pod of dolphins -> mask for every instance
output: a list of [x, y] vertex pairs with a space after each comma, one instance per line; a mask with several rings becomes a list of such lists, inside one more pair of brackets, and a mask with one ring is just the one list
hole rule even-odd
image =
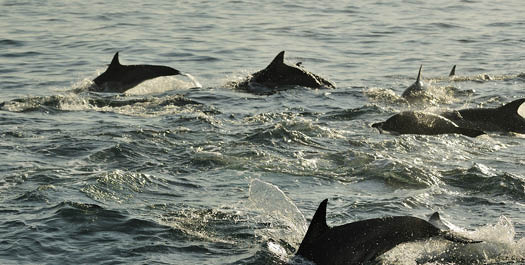
[[[409, 216], [394, 216], [364, 220], [329, 228], [326, 222], [326, 209], [328, 200], [326, 198], [318, 207], [296, 254], [319, 265], [330, 264], [366, 264], [401, 243], [437, 237], [458, 243], [467, 244], [479, 242], [456, 235], [440, 221], [439, 214], [434, 213], [429, 221]], [[448, 111], [436, 114], [419, 111], [405, 111], [394, 115], [385, 121], [372, 124], [373, 128], [399, 134], [421, 134], [430, 135], [454, 133], [474, 137], [490, 132], [506, 132], [525, 133], [525, 97], [496, 108], [477, 108]], [[314, 88], [335, 88], [335, 84], [303, 68], [300, 64], [291, 65], [284, 62], [284, 51], [281, 51], [267, 67], [253, 74], [241, 82], [235, 84], [235, 88], [254, 93], [267, 94], [295, 86]], [[89, 90], [99, 92], [115, 92], [122, 93], [146, 80], [162, 76], [178, 75], [182, 72], [168, 66], [152, 65], [120, 65], [117, 51], [107, 70], [93, 80], [94, 84]], [[416, 81], [403, 92], [402, 97], [410, 101], [424, 90], [421, 78], [422, 65], [420, 67]], [[456, 65], [451, 69], [450, 76], [455, 76]]]
[[[525, 110], [524, 99], [518, 99], [503, 106], [495, 108], [464, 109], [433, 114], [419, 111], [406, 111], [395, 115], [383, 122], [375, 123], [372, 127], [397, 134], [423, 134], [430, 135], [455, 133], [473, 137], [489, 132], [504, 132], [525, 133]], [[291, 65], [284, 62], [285, 51], [281, 51], [266, 68], [254, 73], [243, 81], [236, 83], [234, 88], [257, 94], [270, 94], [280, 90], [298, 86], [313, 88], [335, 88], [335, 84], [303, 68], [300, 63]], [[93, 80], [94, 84], [89, 90], [99, 92], [113, 92], [122, 93], [147, 80], [162, 76], [180, 75], [181, 72], [171, 67], [158, 65], [122, 65], [119, 61], [119, 53], [117, 52], [106, 70]], [[418, 98], [424, 90], [421, 78], [422, 66], [421, 64], [416, 81], [401, 94], [409, 102]], [[448, 76], [455, 76], [456, 66], [454, 65]]]

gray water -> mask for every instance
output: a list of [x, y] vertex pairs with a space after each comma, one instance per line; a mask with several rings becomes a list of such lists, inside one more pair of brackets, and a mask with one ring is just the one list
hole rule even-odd
[[[330, 226], [388, 215], [408, 215], [425, 218], [437, 210], [456, 230], [483, 243], [463, 246], [436, 239], [401, 245], [379, 258], [385, 264], [525, 264], [525, 188], [523, 135], [493, 133], [475, 138], [458, 135], [421, 136], [381, 134], [370, 125], [406, 109], [433, 111], [471, 107], [495, 107], [522, 97], [525, 85], [523, 55], [525, 24], [523, 1], [329, 1], [158, 1], [0, 1], [0, 36], [0, 148], [0, 264], [278, 264], [291, 261], [310, 219], [321, 200], [329, 198], [327, 219]], [[266, 66], [283, 49], [288, 63], [302, 62], [306, 69], [337, 83], [337, 90], [318, 90], [299, 87], [267, 96], [255, 95], [232, 89], [229, 85]], [[183, 76], [152, 79], [121, 95], [86, 92], [93, 78], [103, 72], [117, 50], [122, 64], [158, 64], [171, 66], [195, 77], [202, 87]], [[398, 96], [415, 80], [419, 65], [423, 64], [423, 82], [434, 98], [421, 105], [410, 105]], [[457, 64], [457, 78], [451, 81], [447, 76], [453, 64]]]

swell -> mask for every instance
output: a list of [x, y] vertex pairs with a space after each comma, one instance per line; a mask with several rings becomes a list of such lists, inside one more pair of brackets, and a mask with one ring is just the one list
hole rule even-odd
[[[99, 204], [65, 201], [51, 206], [45, 206], [32, 214], [27, 213], [23, 221], [13, 221], [5, 220], [0, 223], [0, 229], [3, 233], [3, 237], [0, 243], [0, 253], [5, 261], [29, 262], [29, 263], [45, 261], [51, 263], [87, 263], [122, 262], [126, 263], [164, 260], [167, 252], [169, 256], [192, 255], [200, 255], [205, 253], [217, 255], [226, 255], [231, 250], [222, 250], [221, 245], [237, 244], [238, 240], [248, 240], [251, 236], [241, 229], [232, 230], [231, 223], [241, 217], [210, 210], [196, 211], [187, 209], [179, 212], [175, 212], [164, 209], [163, 217], [157, 220], [148, 216], [141, 216], [119, 208], [111, 209]], [[219, 239], [228, 234], [232, 240]], [[196, 243], [195, 239], [204, 239], [204, 243]], [[157, 259], [153, 256], [164, 256]]]

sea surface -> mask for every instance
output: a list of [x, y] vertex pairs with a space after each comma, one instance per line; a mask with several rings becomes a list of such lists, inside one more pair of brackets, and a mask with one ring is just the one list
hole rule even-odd
[[[32, 1], [2, 0], [0, 8], [0, 264], [266, 264], [305, 263], [293, 256], [319, 203], [328, 197], [328, 225], [337, 225], [380, 216], [405, 215], [427, 218], [437, 210], [454, 231], [484, 242], [462, 246], [437, 238], [398, 246], [378, 259], [379, 264], [525, 264], [525, 136], [512, 133], [491, 133], [475, 138], [452, 134], [434, 136], [381, 134], [370, 125], [405, 110], [439, 111], [463, 108], [496, 107], [525, 96], [525, 7], [522, 0], [402, 1], [253, 1], [249, 0], [143, 1]], [[296, 87], [270, 95], [257, 95], [234, 89], [232, 84], [265, 67], [283, 49], [287, 63], [302, 62], [303, 67], [337, 84], [337, 89], [315, 89]], [[194, 77], [178, 76], [149, 80], [123, 94], [88, 92], [94, 78], [104, 71], [117, 50], [122, 64], [157, 64], [171, 66]], [[409, 104], [399, 95], [414, 81], [421, 64], [424, 85], [433, 97], [419, 104]], [[452, 65], [457, 65], [456, 78], [447, 77]]]

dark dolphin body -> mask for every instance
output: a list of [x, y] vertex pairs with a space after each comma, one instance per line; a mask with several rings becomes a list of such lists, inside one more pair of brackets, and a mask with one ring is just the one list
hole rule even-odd
[[257, 85], [266, 87], [271, 90], [268, 92], [274, 92], [285, 86], [301, 86], [313, 88], [335, 88], [335, 85], [329, 81], [302, 68], [299, 63], [296, 65], [289, 65], [284, 62], [284, 51], [281, 51], [266, 68], [251, 75], [251, 78], [236, 85], [238, 88], [248, 90], [253, 85], [257, 86]]
[[418, 75], [416, 81], [411, 85], [402, 93], [402, 97], [408, 100], [409, 101], [416, 99], [420, 96], [423, 90], [423, 84], [421, 80], [421, 78], [422, 64], [419, 69]]
[[391, 117], [384, 122], [376, 123], [371, 126], [383, 130], [403, 134], [420, 134], [427, 135], [448, 134], [453, 133], [462, 134], [471, 137], [475, 137], [484, 134], [484, 132], [480, 130], [460, 127], [452, 121], [439, 115], [415, 111], [406, 111], [397, 114]]
[[454, 235], [448, 231], [444, 231], [438, 228], [431, 223], [419, 218], [408, 216], [399, 216], [379, 218], [364, 220], [339, 226], [329, 227], [326, 222], [326, 214], [327, 198], [320, 205], [315, 213], [305, 236], [299, 247], [297, 254], [313, 262], [318, 265], [365, 264], [372, 261], [377, 257], [402, 243], [426, 239], [437, 236], [441, 236], [452, 241], [462, 243], [476, 243], [480, 241], [474, 241]]
[[515, 100], [498, 108], [478, 108], [464, 109], [441, 113], [441, 115], [449, 119], [461, 127], [468, 128], [476, 130], [489, 131], [506, 132], [525, 133], [525, 98]]
[[115, 92], [122, 93], [147, 80], [162, 76], [179, 75], [179, 71], [168, 66], [152, 65], [121, 65], [118, 58], [119, 54], [117, 51], [106, 71], [93, 80], [96, 85], [90, 88], [91, 91], [102, 92]]

